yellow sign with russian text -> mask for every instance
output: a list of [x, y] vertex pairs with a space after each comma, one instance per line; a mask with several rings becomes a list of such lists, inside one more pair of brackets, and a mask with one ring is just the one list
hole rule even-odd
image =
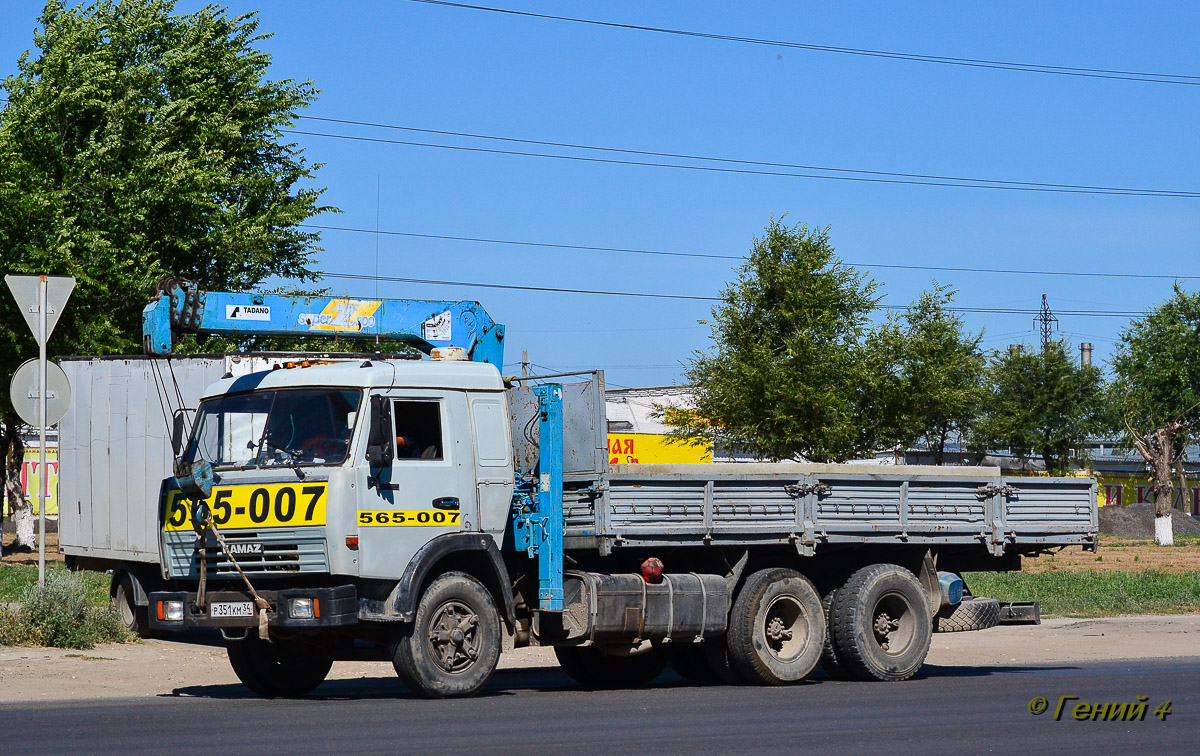
[[[24, 451], [21, 475], [22, 493], [26, 500], [31, 502], [33, 513], [38, 514], [39, 496], [41, 488], [41, 473], [38, 446], [27, 446]], [[58, 502], [58, 479], [59, 475], [58, 448], [47, 445], [46, 458], [48, 477], [48, 482], [46, 494], [46, 515], [55, 517], [59, 512]]]
[[694, 445], [676, 441], [672, 443], [672, 437], [664, 434], [623, 434], [609, 433], [607, 437], [608, 443], [608, 455], [610, 464], [642, 463], [649, 464], [709, 463], [713, 460], [711, 442], [706, 442], [702, 445]]

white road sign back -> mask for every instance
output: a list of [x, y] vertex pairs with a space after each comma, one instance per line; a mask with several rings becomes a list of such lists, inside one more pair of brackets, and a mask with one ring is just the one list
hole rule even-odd
[[[39, 363], [38, 359], [31, 359], [22, 364], [15, 373], [10, 385], [10, 399], [20, 418], [33, 427], [39, 427], [43, 425], [40, 418]], [[46, 419], [45, 426], [55, 425], [64, 417], [69, 406], [71, 397], [71, 387], [65, 373], [60, 366], [52, 362], [47, 363]]]
[[[39, 335], [39, 285], [42, 277], [37, 275], [15, 275], [5, 275], [5, 281], [18, 304], [21, 312], [35, 338]], [[47, 288], [46, 339], [51, 334], [67, 301], [75, 286], [76, 281], [73, 277], [47, 276]]]

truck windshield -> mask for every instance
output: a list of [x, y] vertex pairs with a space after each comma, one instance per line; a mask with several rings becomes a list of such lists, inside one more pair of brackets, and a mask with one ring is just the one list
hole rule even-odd
[[215, 468], [311, 465], [337, 465], [345, 461], [360, 400], [360, 391], [345, 389], [292, 389], [276, 391], [264, 391], [218, 397], [201, 402], [185, 461], [208, 460]]

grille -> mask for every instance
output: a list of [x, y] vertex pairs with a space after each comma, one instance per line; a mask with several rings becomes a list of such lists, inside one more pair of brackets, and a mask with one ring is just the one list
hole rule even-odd
[[[256, 531], [221, 531], [227, 543], [235, 552], [235, 544], [262, 543], [262, 554], [235, 554], [236, 562], [248, 576], [281, 576], [300, 573], [328, 573], [328, 560], [323, 528], [272, 529]], [[199, 578], [199, 556], [204, 555], [209, 578], [237, 577], [237, 570], [214, 537], [208, 533], [204, 547], [198, 550], [196, 534], [188, 532], [169, 532], [164, 534], [170, 577], [175, 578]]]

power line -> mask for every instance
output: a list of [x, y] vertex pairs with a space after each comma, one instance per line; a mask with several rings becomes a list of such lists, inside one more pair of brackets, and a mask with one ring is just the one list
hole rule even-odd
[[[720, 301], [720, 297], [613, 291], [609, 290], [580, 289], [522, 285], [512, 285], [476, 282], [470, 282], [381, 276], [379, 280], [404, 283], [459, 286], [467, 287], [527, 291], [633, 297], [638, 298], [665, 299], [696, 301]], [[323, 277], [352, 280], [374, 280], [374, 276], [318, 271], [313, 271]]]
[[[394, 231], [380, 231], [381, 234], [403, 237], [494, 244], [583, 251], [610, 252], [678, 257], [730, 260], [745, 260], [743, 256], [677, 252], [654, 250], [610, 247], [499, 239]], [[306, 228], [348, 232], [375, 233], [367, 229], [311, 224], [299, 224]]]
[[1200, 193], [1170, 190], [1141, 190], [1114, 188], [1066, 188], [1070, 185], [1053, 186], [988, 183], [966, 183], [962, 181], [891, 178], [879, 176], [845, 175], [828, 175], [779, 170], [770, 170], [702, 165], [556, 154], [552, 153], [445, 144], [288, 129], [283, 129], [283, 133], [363, 142], [432, 148], [475, 153], [505, 155], [613, 165], [651, 167], [704, 172], [885, 184], [892, 184], [1068, 194], [1194, 198], [1200, 197]]
[[[746, 257], [739, 255], [726, 255], [601, 246], [490, 238], [398, 231], [379, 231], [382, 235], [438, 240], [596, 252], [609, 252], [673, 257], [744, 261]], [[957, 272], [991, 274], [1079, 277], [1173, 280], [1185, 280], [1200, 279], [1200, 276], [1185, 276], [1162, 274], [1099, 272], [1089, 271], [1043, 271], [1024, 269], [1010, 269], [851, 262], [844, 263], [857, 268], [870, 269], [874, 268], [928, 271], [935, 272]], [[372, 229], [312, 224], [300, 224], [304, 228], [357, 233], [374, 234]]]
[[617, 153], [662, 158], [690, 160], [786, 169], [819, 171], [900, 178], [993, 185], [1085, 190], [1089, 192], [1106, 192], [1141, 195], [1147, 194], [1169, 196], [1200, 197], [1200, 192], [1180, 190], [1166, 190], [1037, 182], [884, 171], [878, 170], [845, 168], [710, 156], [602, 146], [452, 131], [346, 119], [300, 115], [300, 119], [357, 126], [404, 131], [408, 132], [561, 148]]
[[[399, 277], [380, 276], [379, 280], [392, 282], [538, 292], [560, 293], [709, 302], [723, 301], [721, 297], [639, 292], [507, 284]], [[963, 313], [977, 313], [1033, 315], [1038, 314], [1038, 309], [969, 307], [946, 307], [948, 311]], [[1125, 311], [1076, 310], [1059, 312], [1063, 315], [1086, 317], [1119, 317], [1126, 318], [1142, 316], [1145, 312]], [[313, 271], [319, 276], [337, 279], [375, 281], [375, 276], [323, 271]], [[887, 311], [905, 311], [909, 309], [908, 305], [879, 304], [876, 308]]]
[[1067, 76], [1195, 86], [1200, 84], [1200, 76], [1177, 74], [1052, 65], [933, 55], [837, 46], [720, 34], [562, 16], [439, 0], [409, 0], [419, 3], [531, 18], [576, 23], [595, 26], [776, 47], [949, 65]]
[[[763, 170], [602, 158], [443, 144], [286, 129], [285, 133], [319, 137], [492, 154], [623, 165], [755, 175], [893, 184], [1076, 194], [1153, 197], [1200, 198], [1200, 192], [1194, 191], [1070, 184], [952, 176], [824, 166], [622, 148], [491, 135], [313, 116], [298, 116], [299, 119], [438, 135], [612, 153], [778, 169], [783, 170]], [[795, 171], [821, 171], [838, 175], [804, 173]]]

